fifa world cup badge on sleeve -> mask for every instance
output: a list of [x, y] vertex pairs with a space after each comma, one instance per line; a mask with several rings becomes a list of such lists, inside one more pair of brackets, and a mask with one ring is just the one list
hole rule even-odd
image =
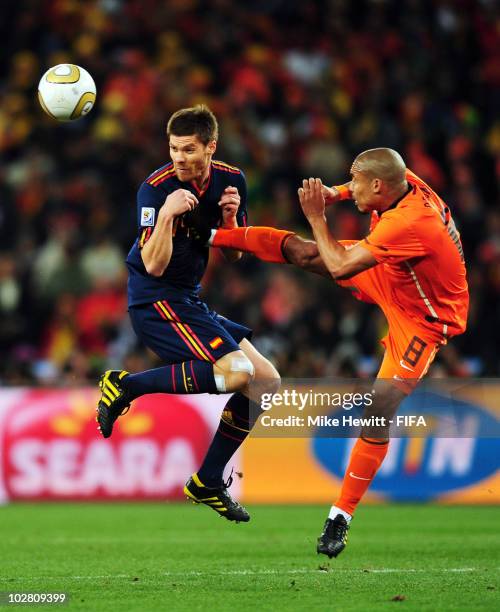
[[141, 226], [145, 227], [154, 226], [155, 210], [154, 208], [148, 207], [142, 207], [141, 210]]

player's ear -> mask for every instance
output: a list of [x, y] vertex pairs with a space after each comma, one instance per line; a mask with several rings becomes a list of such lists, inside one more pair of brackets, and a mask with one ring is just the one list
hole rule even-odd
[[381, 192], [382, 186], [382, 182], [380, 179], [376, 178], [372, 180], [372, 189], [375, 194], [379, 194]]
[[208, 143], [208, 150], [212, 156], [215, 152], [217, 147], [217, 141], [215, 140], [213, 140]]

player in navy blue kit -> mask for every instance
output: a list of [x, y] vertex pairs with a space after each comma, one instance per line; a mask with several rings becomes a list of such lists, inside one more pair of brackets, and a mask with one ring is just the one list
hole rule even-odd
[[[218, 130], [216, 118], [205, 105], [178, 110], [168, 121], [167, 133], [172, 161], [151, 174], [140, 187], [137, 198], [139, 235], [127, 257], [129, 313], [136, 335], [163, 360], [165, 366], [134, 374], [110, 369], [99, 380], [101, 395], [97, 409], [97, 419], [101, 433], [106, 438], [111, 435], [114, 421], [127, 410], [134, 399], [147, 393], [233, 393], [223, 411], [218, 429], [200, 468], [187, 482], [183, 492], [194, 501], [208, 505], [231, 521], [248, 521], [250, 517], [245, 509], [231, 498], [227, 490], [232, 478], [223, 483], [223, 470], [229, 460], [247, 436], [254, 423], [258, 410], [250, 410], [249, 383], [255, 381], [272, 388], [279, 386], [279, 373], [249, 342], [252, 330], [212, 312], [198, 296], [201, 281], [208, 262], [208, 248], [196, 239], [196, 229], [218, 227], [231, 228], [247, 225], [246, 180], [240, 169], [212, 159], [217, 144]], [[241, 257], [241, 252], [223, 248], [227, 260], [235, 261]]]

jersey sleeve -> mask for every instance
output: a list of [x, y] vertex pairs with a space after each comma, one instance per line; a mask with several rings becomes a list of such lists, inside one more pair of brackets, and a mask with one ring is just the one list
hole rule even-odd
[[246, 227], [248, 224], [247, 199], [247, 185], [245, 175], [241, 171], [240, 182], [238, 185], [238, 190], [240, 197], [240, 205], [236, 216], [239, 227]]
[[141, 250], [149, 239], [155, 227], [159, 210], [164, 203], [165, 195], [161, 190], [144, 182], [138, 190], [137, 199], [137, 210], [138, 240], [138, 246]]
[[373, 230], [360, 244], [372, 253], [377, 262], [398, 263], [412, 258], [424, 256], [427, 252], [425, 246], [412, 229], [407, 219], [402, 214], [393, 214], [390, 216], [382, 217], [376, 225]]

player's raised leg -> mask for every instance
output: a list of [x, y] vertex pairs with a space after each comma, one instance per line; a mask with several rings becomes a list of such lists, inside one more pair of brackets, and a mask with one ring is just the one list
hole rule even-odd
[[331, 274], [327, 269], [322, 260], [315, 242], [311, 240], [305, 239], [291, 231], [262, 226], [251, 226], [243, 228], [212, 230], [212, 234], [208, 242], [211, 246], [237, 249], [251, 254], [265, 262], [274, 263], [291, 264], [308, 271], [313, 272], [331, 278]]
[[254, 254], [258, 258], [271, 263], [288, 263], [283, 250], [287, 240], [294, 235], [294, 232], [262, 226], [251, 226], [231, 229], [213, 229], [208, 242], [209, 246], [229, 248]]
[[97, 409], [97, 419], [102, 435], [106, 438], [111, 436], [114, 423], [130, 405], [133, 400], [143, 395], [155, 393], [191, 394], [210, 393], [214, 394], [235, 392], [246, 388], [253, 377], [253, 364], [240, 349], [232, 352], [216, 361], [193, 359], [132, 374], [125, 371], [109, 370], [102, 376], [99, 382], [101, 394]]
[[[102, 393], [97, 410], [97, 419], [101, 433], [106, 438], [111, 436], [114, 423], [134, 399], [142, 395], [153, 393], [176, 393], [180, 394], [237, 392], [246, 390], [254, 375], [254, 367], [243, 351], [239, 350], [227, 354], [213, 363], [204, 361], [192, 360], [153, 369], [135, 374], [130, 374], [124, 371], [108, 371], [101, 378], [100, 384]], [[229, 495], [228, 488], [232, 482], [231, 478], [225, 483], [213, 477], [210, 481], [201, 481], [198, 475], [194, 473], [183, 490], [195, 503], [202, 503], [211, 507], [222, 516], [233, 521], [248, 521], [250, 517], [245, 509]], [[204, 468], [210, 473], [220, 466], [222, 471], [226, 463], [245, 438], [229, 441], [224, 440], [224, 433], [219, 433], [211, 445], [210, 464]], [[236, 406], [242, 403], [235, 399], [232, 404]]]

